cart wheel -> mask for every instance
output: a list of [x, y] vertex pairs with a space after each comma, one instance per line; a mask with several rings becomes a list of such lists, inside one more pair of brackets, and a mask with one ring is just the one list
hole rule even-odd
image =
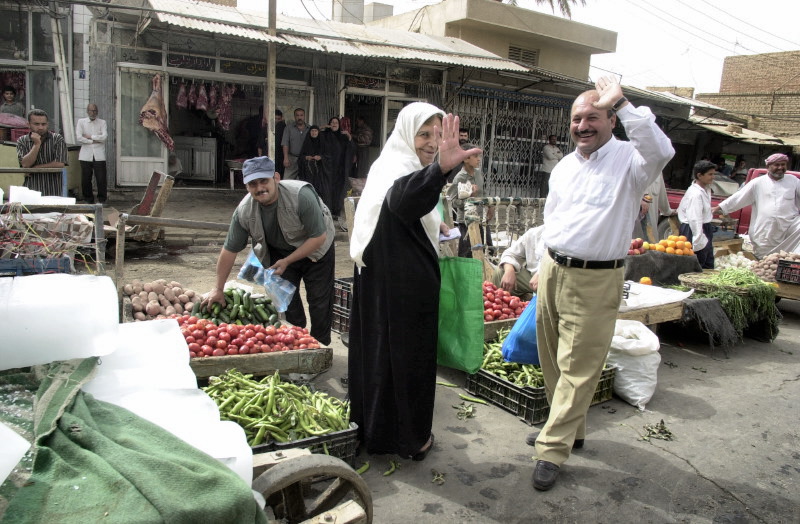
[[253, 481], [252, 488], [262, 493], [277, 519], [284, 519], [290, 524], [296, 524], [331, 510], [344, 501], [353, 500], [363, 508], [367, 518], [367, 524], [372, 523], [372, 499], [371, 494], [365, 482], [348, 464], [338, 458], [319, 454], [298, 457], [276, 465], [265, 472]]

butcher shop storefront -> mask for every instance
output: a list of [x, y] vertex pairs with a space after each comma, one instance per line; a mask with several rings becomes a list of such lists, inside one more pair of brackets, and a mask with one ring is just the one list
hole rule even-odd
[[[291, 124], [295, 107], [305, 109], [307, 124], [326, 125], [331, 117], [339, 116], [353, 123], [360, 116], [373, 131], [373, 141], [368, 147], [368, 160], [376, 158], [401, 108], [419, 99], [445, 106], [448, 77], [455, 69], [460, 75], [477, 76], [476, 71], [527, 71], [524, 67], [456, 39], [438, 40], [405, 31], [368, 29], [363, 26], [278, 17], [278, 37], [267, 36], [267, 20], [232, 8], [221, 8], [179, 0], [147, 0], [154, 11], [144, 16], [134, 10], [110, 8], [114, 17], [95, 19], [90, 51], [93, 77], [89, 95], [101, 107], [114, 107], [116, 125], [107, 147], [116, 160], [109, 168], [109, 176], [118, 187], [147, 185], [153, 171], [176, 174], [176, 185], [231, 188], [231, 166], [254, 156], [266, 86], [267, 42], [277, 41], [276, 106]], [[210, 12], [197, 13], [199, 5]]]

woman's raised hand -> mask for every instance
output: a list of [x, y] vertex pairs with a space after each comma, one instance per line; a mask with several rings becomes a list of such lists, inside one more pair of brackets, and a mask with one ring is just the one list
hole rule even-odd
[[442, 118], [442, 129], [435, 128], [439, 152], [439, 165], [443, 173], [447, 173], [455, 167], [462, 163], [467, 157], [482, 153], [482, 149], [476, 148], [464, 151], [459, 143], [459, 124], [460, 120], [457, 115], [447, 114]]

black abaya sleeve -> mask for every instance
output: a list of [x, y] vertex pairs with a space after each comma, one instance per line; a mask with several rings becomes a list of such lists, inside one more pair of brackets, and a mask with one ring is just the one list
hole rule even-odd
[[395, 182], [387, 194], [386, 201], [390, 211], [406, 222], [418, 220], [435, 208], [438, 202], [446, 180], [437, 161], [421, 170], [399, 178]]

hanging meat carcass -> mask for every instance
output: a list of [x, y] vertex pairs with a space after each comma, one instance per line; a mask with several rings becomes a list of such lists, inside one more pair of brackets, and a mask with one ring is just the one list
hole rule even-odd
[[174, 143], [168, 131], [167, 116], [164, 103], [161, 86], [161, 76], [157, 73], [153, 78], [153, 90], [147, 102], [142, 108], [140, 112], [139, 123], [144, 127], [154, 132], [159, 139], [165, 144], [170, 151], [174, 151]]
[[176, 100], [176, 107], [183, 109], [188, 109], [188, 102], [187, 91], [185, 83], [181, 82], [178, 92]]
[[199, 110], [204, 111], [208, 110], [208, 99], [206, 90], [204, 84], [201, 84], [198, 91], [198, 95], [196, 105], [196, 109]]
[[189, 89], [188, 100], [188, 107], [191, 109], [195, 109], [198, 97], [197, 92], [197, 86], [193, 83]]
[[209, 100], [208, 109], [211, 111], [218, 109], [218, 105], [219, 101], [217, 86], [212, 84], [210, 88], [209, 95]]
[[236, 90], [235, 86], [226, 86], [222, 88], [222, 94], [220, 104], [218, 109], [219, 114], [218, 121], [223, 130], [229, 130], [232, 119], [232, 97]]

